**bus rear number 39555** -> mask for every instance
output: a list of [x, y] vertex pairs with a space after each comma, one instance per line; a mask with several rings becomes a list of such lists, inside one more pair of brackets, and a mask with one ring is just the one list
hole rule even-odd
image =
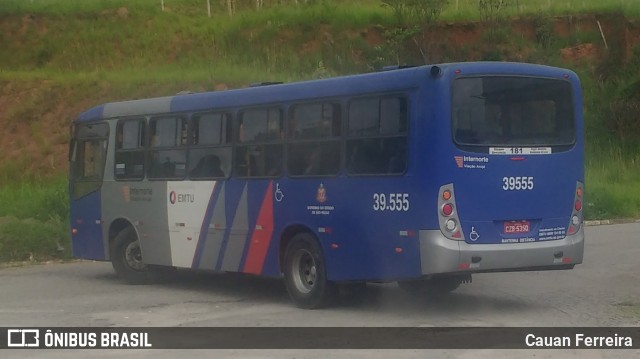
[[503, 185], [502, 189], [506, 191], [519, 190], [532, 190], [534, 187], [534, 177], [503, 177], [502, 180]]
[[409, 197], [409, 193], [393, 193], [389, 194], [381, 193], [373, 193], [373, 211], [408, 211], [410, 206]]

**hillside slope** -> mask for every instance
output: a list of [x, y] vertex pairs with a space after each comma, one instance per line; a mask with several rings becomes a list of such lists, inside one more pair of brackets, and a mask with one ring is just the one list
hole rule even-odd
[[[618, 196], [629, 197], [629, 191], [613, 194], [607, 185], [615, 175], [624, 183], [640, 173], [637, 167], [619, 168], [640, 162], [639, 126], [622, 116], [612, 117], [610, 107], [616, 101], [640, 98], [633, 88], [640, 68], [640, 53], [634, 52], [640, 42], [640, 27], [636, 20], [619, 13], [591, 14], [551, 17], [541, 15], [493, 22], [441, 22], [434, 25], [399, 24], [388, 10], [319, 5], [302, 8], [278, 8], [261, 12], [249, 12], [231, 19], [221, 16], [211, 18], [188, 11], [161, 11], [132, 6], [60, 14], [45, 12], [0, 14], [0, 129], [3, 139], [0, 143], [0, 184], [28, 178], [46, 178], [63, 174], [67, 171], [67, 150], [70, 120], [85, 109], [105, 102], [174, 94], [183, 90], [198, 91], [222, 90], [260, 81], [288, 81], [370, 71], [392, 64], [417, 64], [455, 61], [498, 60], [533, 62], [572, 68], [579, 73], [583, 81], [587, 127], [587, 176], [593, 176], [594, 203]], [[627, 215], [640, 214], [640, 185], [631, 189], [631, 205]]]

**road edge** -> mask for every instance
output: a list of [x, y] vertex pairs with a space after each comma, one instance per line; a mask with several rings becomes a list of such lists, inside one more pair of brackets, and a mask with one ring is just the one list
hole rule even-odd
[[584, 221], [585, 226], [593, 226], [608, 225], [621, 224], [636, 223], [640, 223], [640, 219], [608, 219], [604, 220], [588, 220]]

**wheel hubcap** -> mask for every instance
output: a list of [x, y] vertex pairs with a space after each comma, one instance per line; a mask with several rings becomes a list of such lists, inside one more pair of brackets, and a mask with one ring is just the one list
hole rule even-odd
[[140, 246], [138, 241], [136, 241], [128, 244], [125, 250], [125, 260], [128, 266], [135, 270], [139, 271], [147, 269], [145, 265], [142, 260], [142, 256]]
[[315, 261], [310, 252], [306, 250], [300, 250], [295, 253], [292, 263], [293, 282], [297, 290], [302, 293], [309, 293], [315, 286], [317, 275], [317, 269]]

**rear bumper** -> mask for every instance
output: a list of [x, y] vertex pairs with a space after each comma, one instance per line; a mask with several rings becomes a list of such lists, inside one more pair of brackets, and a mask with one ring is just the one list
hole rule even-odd
[[492, 272], [501, 272], [531, 270], [549, 270], [570, 269], [576, 264], [582, 263], [584, 246], [584, 231], [582, 226], [579, 231], [560, 240], [526, 243], [490, 244], [469, 244], [463, 241], [451, 240], [443, 236], [439, 230], [425, 230], [419, 232], [422, 275], [457, 273]]

